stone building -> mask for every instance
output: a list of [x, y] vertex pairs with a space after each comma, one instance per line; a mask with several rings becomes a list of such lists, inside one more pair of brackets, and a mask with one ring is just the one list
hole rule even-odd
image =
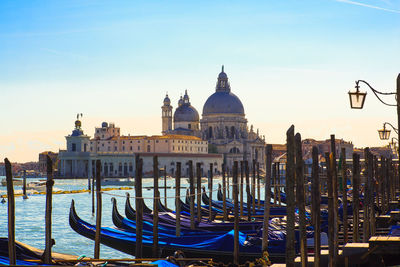
[[202, 119], [200, 121], [202, 135], [202, 139], [209, 141], [211, 148], [215, 148], [215, 151], [225, 155], [228, 167], [232, 169], [233, 161], [248, 160], [251, 162], [254, 160], [260, 163], [261, 168], [264, 168], [265, 154], [265, 138], [260, 136], [259, 131], [254, 131], [253, 126], [248, 130], [247, 121], [245, 114], [243, 105], [239, 98], [231, 92], [231, 89], [227, 74], [224, 71], [224, 66], [218, 77], [215, 92], [208, 98], [203, 107]]

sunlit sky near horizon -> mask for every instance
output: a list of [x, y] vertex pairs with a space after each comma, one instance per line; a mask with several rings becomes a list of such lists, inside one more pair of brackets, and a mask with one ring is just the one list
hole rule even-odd
[[[389, 92], [396, 90], [396, 78], [400, 70], [400, 0], [330, 0], [220, 1], [21, 1], [1, 0], [0, 5], [0, 91], [1, 95], [0, 140], [0, 157], [7, 157], [14, 162], [37, 161], [39, 151], [65, 149], [65, 136], [72, 132], [77, 113], [83, 113], [82, 124], [86, 134], [93, 136], [95, 127], [104, 121], [113, 122], [120, 127], [123, 134], [140, 135], [155, 135], [161, 133], [161, 104], [167, 91], [175, 108], [180, 95], [187, 89], [193, 106], [201, 113], [205, 101], [215, 90], [216, 78], [223, 64], [233, 91], [242, 101], [248, 121], [266, 137], [267, 143], [285, 143], [287, 129], [293, 123], [304, 138], [328, 139], [331, 134], [352, 142], [358, 147], [387, 145], [387, 141], [379, 140], [377, 131], [385, 121], [397, 124], [396, 109], [380, 104], [369, 89], [364, 110], [350, 110], [347, 91], [354, 89], [354, 80], [365, 79], [378, 90]], [[386, 102], [393, 103], [396, 99], [389, 97]]]

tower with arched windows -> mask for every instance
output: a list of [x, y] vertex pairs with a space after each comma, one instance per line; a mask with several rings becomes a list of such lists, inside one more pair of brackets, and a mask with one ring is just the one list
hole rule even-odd
[[162, 112], [162, 134], [165, 134], [172, 130], [172, 110], [173, 108], [171, 104], [170, 105], [171, 102], [168, 96], [168, 94], [167, 93], [165, 98], [164, 99], [162, 108], [161, 106]]

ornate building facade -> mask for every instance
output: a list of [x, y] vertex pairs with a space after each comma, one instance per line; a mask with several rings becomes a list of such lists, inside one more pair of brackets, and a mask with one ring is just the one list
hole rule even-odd
[[200, 120], [197, 110], [190, 105], [189, 98], [186, 90], [184, 97], [179, 100], [177, 109], [174, 114], [174, 128], [172, 131], [172, 108], [170, 98], [166, 95], [162, 109], [162, 134], [175, 133], [198, 136], [209, 142], [209, 151], [212, 153], [218, 153], [223, 154], [226, 159], [227, 166], [231, 168], [234, 161], [247, 160], [251, 162], [254, 160], [259, 163], [262, 168], [264, 168], [265, 155], [265, 138], [260, 136], [258, 130], [255, 132], [252, 125], [248, 130], [247, 121], [242, 103], [238, 97], [232, 93], [227, 74], [224, 71], [224, 66], [218, 77], [215, 92], [208, 98], [203, 107], [202, 117]]

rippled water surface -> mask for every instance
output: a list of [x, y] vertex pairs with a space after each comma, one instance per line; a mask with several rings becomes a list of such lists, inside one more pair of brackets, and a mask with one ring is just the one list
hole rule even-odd
[[[52, 223], [52, 236], [56, 243], [52, 251], [77, 255], [85, 255], [89, 257], [93, 257], [94, 245], [94, 241], [86, 238], [73, 231], [69, 225], [68, 218], [71, 200], [74, 199], [78, 215], [83, 219], [95, 225], [95, 219], [92, 215], [91, 203], [92, 199], [91, 194], [87, 193], [77, 193], [75, 194], [53, 194], [53, 200]], [[21, 196], [15, 199], [16, 209], [16, 240], [44, 250], [45, 236], [45, 195], [30, 195], [28, 199], [24, 200]], [[124, 214], [125, 196], [127, 191], [134, 197], [134, 190], [132, 186], [132, 190], [121, 190], [109, 191], [104, 194], [102, 194], [102, 226], [106, 226], [113, 227], [111, 216], [111, 196], [106, 193], [115, 194], [122, 197], [117, 197], [118, 206], [121, 214]], [[87, 180], [66, 180], [55, 180], [54, 190], [74, 190], [87, 189]], [[8, 237], [7, 222], [7, 203], [0, 204], [0, 237]], [[133, 257], [103, 245], [100, 248], [102, 258], [112, 258]], [[153, 179], [143, 179], [143, 197], [149, 197], [153, 196], [153, 189], [144, 189], [153, 185]], [[168, 198], [168, 207], [174, 208], [174, 198]], [[175, 193], [175, 189], [168, 189], [167, 195], [172, 197]], [[181, 184], [182, 187], [188, 187], [187, 179], [182, 179]], [[171, 186], [175, 184], [174, 179], [167, 179], [167, 185]], [[6, 187], [0, 187], [0, 195], [6, 194]], [[152, 200], [146, 199], [146, 205], [152, 208]], [[213, 184], [216, 189], [220, 179], [216, 179]], [[182, 200], [184, 199], [185, 189], [181, 189]], [[161, 198], [164, 196], [164, 189], [160, 189]], [[164, 184], [164, 180], [160, 180], [160, 187]], [[15, 187], [16, 193], [22, 187]], [[212, 198], [216, 199], [216, 192]], [[37, 180], [39, 179], [29, 179], [28, 181]], [[115, 186], [105, 186], [108, 187], [117, 187]]]

